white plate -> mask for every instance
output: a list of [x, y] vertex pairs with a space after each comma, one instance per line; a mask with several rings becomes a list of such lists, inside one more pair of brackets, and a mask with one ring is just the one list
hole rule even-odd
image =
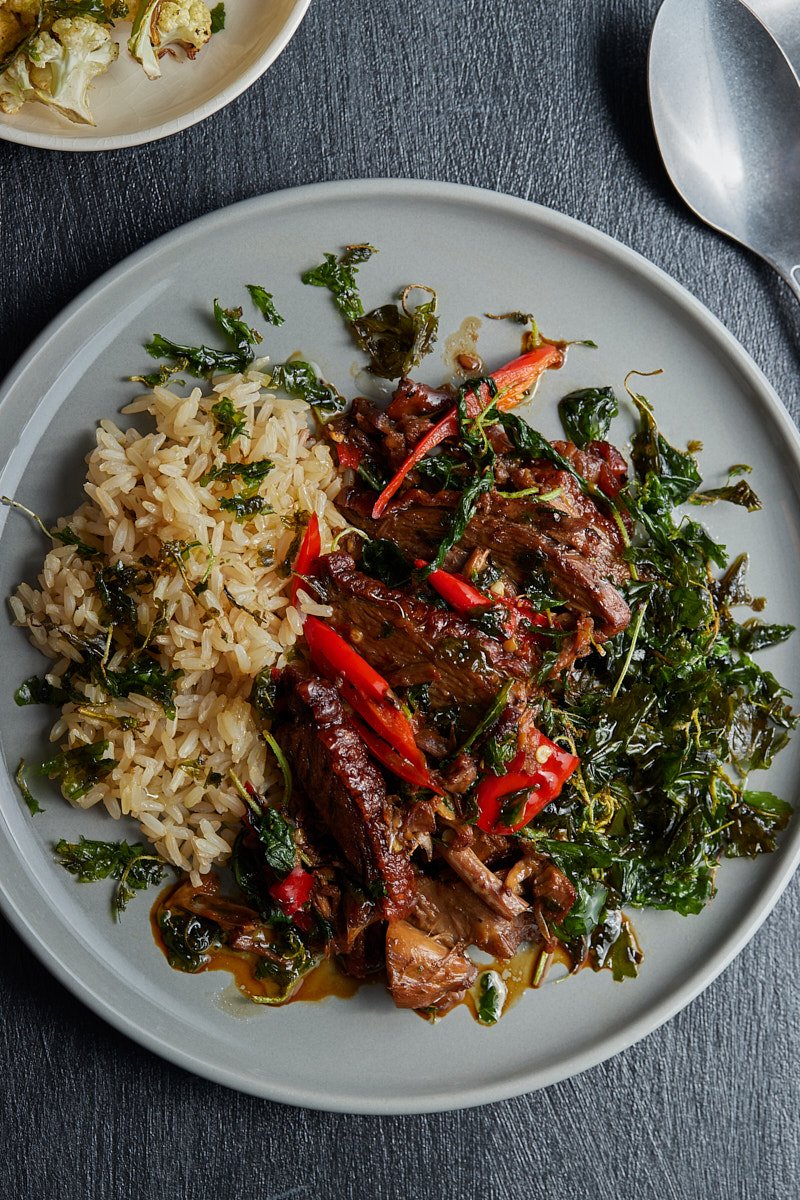
[[165, 58], [161, 60], [162, 78], [148, 81], [140, 65], [126, 51], [131, 22], [118, 22], [111, 34], [120, 46], [119, 57], [106, 74], [100, 77], [90, 92], [90, 104], [96, 126], [75, 124], [39, 103], [26, 103], [15, 116], [0, 115], [0, 138], [40, 148], [64, 151], [113, 150], [155, 141], [196, 124], [230, 103], [264, 74], [286, 46], [305, 15], [310, 0], [225, 0], [226, 29], [214, 35], [195, 60]]
[[[323, 251], [369, 239], [382, 253], [360, 270], [364, 300], [371, 307], [408, 283], [430, 283], [441, 295], [442, 331], [454, 330], [467, 315], [521, 308], [535, 313], [550, 336], [594, 338], [600, 350], [572, 349], [565, 369], [544, 379], [535, 406], [537, 422], [553, 434], [555, 400], [573, 387], [621, 383], [628, 370], [664, 368], [664, 376], [643, 382], [671, 439], [702, 438], [705, 478], [717, 483], [730, 463], [749, 461], [766, 509], [754, 515], [723, 505], [707, 510], [707, 523], [731, 548], [751, 551], [753, 590], [770, 595], [768, 618], [800, 625], [798, 487], [800, 460], [797, 432], [764, 378], [730, 335], [686, 292], [643, 259], [596, 231], [523, 201], [453, 185], [376, 180], [309, 187], [248, 201], [186, 226], [135, 255], [93, 285], [40, 337], [4, 387], [0, 409], [6, 444], [0, 487], [52, 520], [79, 502], [83, 463], [96, 420], [117, 413], [133, 391], [122, 379], [147, 365], [142, 344], [155, 329], [183, 341], [209, 337], [208, 308], [215, 295], [228, 305], [246, 299], [244, 283], [261, 283], [272, 291], [287, 323], [266, 338], [265, 349], [279, 359], [300, 348], [347, 390], [357, 357], [326, 292], [301, 286], [300, 271], [319, 262]], [[639, 979], [619, 984], [592, 972], [527, 993], [494, 1029], [481, 1028], [460, 1008], [434, 1027], [392, 1006], [382, 987], [367, 987], [355, 998], [265, 1011], [243, 1004], [235, 1018], [227, 1000], [227, 977], [217, 972], [189, 978], [171, 971], [152, 942], [147, 921], [149, 898], [137, 897], [120, 925], [111, 924], [105, 885], [79, 885], [52, 862], [50, 846], [58, 836], [120, 836], [122, 831], [98, 814], [74, 812], [51, 791], [45, 815], [30, 819], [10, 779], [20, 756], [40, 761], [49, 712], [14, 707], [11, 688], [42, 664], [19, 630], [0, 630], [5, 682], [0, 699], [0, 743], [7, 768], [0, 779], [0, 893], [4, 910], [22, 936], [57, 976], [101, 1016], [160, 1054], [210, 1079], [273, 1099], [321, 1108], [375, 1113], [429, 1111], [494, 1101], [557, 1081], [615, 1054], [675, 1013], [712, 980], [753, 934], [786, 884], [800, 854], [800, 826], [795, 822], [774, 857], [722, 864], [719, 895], [699, 918], [641, 912], [634, 919], [646, 956]], [[0, 515], [0, 592], [6, 596], [18, 579], [33, 576], [43, 545], [25, 519], [4, 510]], [[480, 345], [491, 363], [510, 358], [518, 349], [518, 330], [484, 322]], [[796, 803], [800, 738], [769, 772], [769, 787]], [[800, 661], [792, 643], [769, 651], [763, 660], [800, 696]], [[422, 376], [435, 383], [446, 373], [436, 355], [425, 362]]]

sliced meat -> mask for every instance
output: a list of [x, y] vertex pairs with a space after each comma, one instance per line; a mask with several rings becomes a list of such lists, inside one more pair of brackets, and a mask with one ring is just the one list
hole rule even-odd
[[[600, 636], [608, 638], [626, 628], [630, 620], [630, 609], [615, 585], [629, 579], [629, 568], [622, 556], [623, 544], [617, 527], [589, 498], [582, 496], [573, 476], [548, 468], [548, 481], [562, 492], [546, 505], [529, 497], [513, 498], [494, 492], [481, 496], [476, 512], [459, 542], [449, 553], [444, 563], [445, 569], [459, 571], [475, 548], [490, 550], [493, 561], [521, 588], [540, 578], [543, 590], [554, 589], [574, 611], [591, 615]], [[458, 494], [446, 491], [431, 495], [414, 488], [404, 492], [379, 521], [372, 521], [371, 508], [375, 495], [349, 488], [337, 503], [348, 521], [374, 536], [394, 539], [410, 558], [429, 558], [450, 526]]]
[[386, 966], [390, 993], [398, 1007], [414, 1009], [435, 1009], [441, 1013], [446, 1012], [461, 999], [477, 977], [477, 968], [463, 952], [456, 948], [448, 949], [403, 919], [389, 922], [386, 938]]
[[327, 602], [333, 607], [333, 624], [340, 629], [372, 667], [397, 686], [403, 683], [409, 669], [425, 664], [435, 667], [435, 678], [430, 681], [430, 705], [444, 709], [456, 703], [460, 709], [485, 709], [508, 678], [527, 681], [540, 663], [540, 651], [529, 641], [517, 654], [506, 651], [501, 642], [485, 634], [471, 622], [382, 584], [359, 571], [351, 555], [338, 551], [319, 560], [316, 576], [321, 580]]
[[537, 937], [535, 921], [532, 912], [526, 911], [511, 919], [505, 918], [488, 908], [479, 897], [449, 871], [437, 877], [419, 875], [416, 906], [410, 920], [446, 946], [473, 945], [496, 958], [508, 960], [516, 953], [522, 942], [532, 940]]
[[407, 913], [415, 902], [412, 867], [394, 830], [400, 823], [387, 794], [384, 778], [367, 754], [366, 747], [348, 721], [336, 688], [325, 680], [290, 666], [282, 675], [281, 690], [285, 706], [285, 719], [276, 727], [275, 736], [288, 759], [305, 795], [365, 887], [377, 894], [386, 891], [381, 903], [381, 915], [387, 918]]

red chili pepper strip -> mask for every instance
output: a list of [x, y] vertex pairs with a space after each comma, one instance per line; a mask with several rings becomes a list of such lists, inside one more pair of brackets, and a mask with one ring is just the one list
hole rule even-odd
[[[456, 611], [464, 615], [468, 615], [476, 611], [481, 611], [493, 607], [494, 600], [486, 596], [462, 577], [439, 569], [430, 573], [426, 580], [443, 599]], [[422, 568], [428, 565], [424, 560], [415, 560], [415, 567]]]
[[293, 570], [294, 574], [291, 585], [290, 594], [292, 605], [296, 605], [298, 591], [302, 583], [302, 579], [297, 577], [307, 575], [320, 554], [321, 550], [321, 540], [318, 516], [312, 512], [296, 557]]
[[284, 879], [273, 884], [269, 888], [269, 895], [275, 900], [286, 915], [291, 916], [299, 910], [309, 899], [314, 883], [314, 876], [297, 865]]
[[370, 728], [384, 740], [418, 772], [425, 775], [428, 780], [424, 786], [432, 787], [428, 777], [424, 755], [415, 742], [413, 725], [402, 710], [385, 701], [377, 701], [360, 693], [345, 680], [340, 686], [341, 693], [353, 710], [360, 715]]
[[[509, 771], [501, 777], [487, 776], [480, 782], [476, 797], [479, 815], [476, 825], [486, 832], [504, 834], [516, 832], [525, 826], [549, 803], [558, 796], [564, 784], [578, 766], [579, 759], [556, 745], [536, 730], [538, 734], [537, 748], [546, 747], [550, 752], [546, 760], [533, 772], [522, 771], [528, 751], [521, 750], [510, 765]], [[511, 826], [500, 822], [504, 798], [527, 789], [530, 793], [519, 818]]]
[[316, 617], [308, 616], [304, 626], [304, 633], [312, 660], [317, 667], [330, 677], [341, 676], [361, 693], [379, 702], [391, 698], [396, 708], [400, 707], [387, 681], [335, 631]]
[[360, 719], [352, 717], [352, 723], [373, 756], [399, 778], [416, 786], [426, 788], [440, 795], [443, 794], [441, 789], [435, 784], [427, 771], [421, 771], [407, 761], [395, 750], [378, 736]]
[[336, 443], [336, 447], [338, 459], [338, 465], [344, 469], [357, 469], [363, 456], [362, 451], [348, 442], [344, 441]]
[[[565, 354], [559, 347], [546, 343], [529, 353], [521, 356], [507, 364], [491, 376], [499, 394], [496, 407], [501, 411], [507, 411], [519, 404], [545, 369], [561, 367]], [[430, 451], [442, 442], [459, 434], [458, 410], [454, 408], [421, 439], [379, 496], [372, 510], [372, 519], [378, 519], [409, 473]], [[484, 382], [475, 391], [466, 393], [466, 407], [468, 416], [475, 418], [488, 406], [492, 399], [489, 388]]]
[[388, 682], [337, 633], [317, 618], [308, 616], [304, 626], [304, 632], [312, 661], [319, 670], [336, 681], [344, 698], [372, 729], [421, 773], [428, 773], [424, 756], [417, 746], [411, 722], [402, 709]]

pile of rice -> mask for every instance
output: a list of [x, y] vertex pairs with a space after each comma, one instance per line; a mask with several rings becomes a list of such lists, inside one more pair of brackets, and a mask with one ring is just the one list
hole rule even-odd
[[[328, 447], [309, 433], [307, 404], [268, 393], [268, 376], [252, 371], [220, 380], [209, 394], [196, 387], [187, 398], [159, 386], [124, 411], [153, 415], [156, 432], [123, 431], [104, 420], [96, 432], [97, 445], [87, 458], [86, 503], [65, 522], [88, 544], [101, 546], [108, 563], [138, 564], [146, 556], [157, 560], [165, 542], [200, 542], [184, 559], [185, 579], [175, 563], [161, 567], [154, 589], [139, 602], [139, 630], [149, 630], [162, 604], [170, 621], [151, 646], [165, 667], [184, 672], [175, 689], [175, 717], [168, 720], [161, 705], [138, 694], [112, 702], [100, 687], [85, 686], [89, 716], [67, 703], [50, 736], [64, 749], [106, 739], [118, 764], [76, 803], [85, 809], [102, 804], [112, 817], [131, 816], [165, 860], [192, 874], [193, 882], [229, 855], [244, 807], [227, 775], [230, 770], [267, 792], [278, 785], [278, 767], [259, 733], [259, 723], [248, 700], [255, 676], [264, 669], [283, 665], [302, 629], [300, 610], [324, 616], [329, 612], [300, 591], [297, 609], [290, 604], [286, 558], [297, 534], [297, 515], [317, 513], [324, 551], [345, 524], [332, 502], [340, 486]], [[27, 626], [33, 643], [54, 662], [47, 677], [53, 684], [80, 655], [59, 630], [66, 628], [85, 636], [108, 626], [94, 580], [95, 559], [82, 558], [76, 547], [54, 544], [44, 561], [37, 589], [22, 583], [10, 601], [17, 624]], [[203, 474], [224, 462], [254, 462], [267, 458], [274, 462], [259, 491], [273, 510], [240, 523], [218, 506], [220, 497], [237, 490], [237, 484], [198, 484]], [[248, 432], [223, 451], [210, 407], [226, 396], [244, 415]], [[133, 717], [137, 727], [120, 729], [118, 717]], [[191, 587], [207, 576], [207, 587], [196, 595]], [[223, 779], [217, 786], [207, 780], [212, 772]], [[121, 653], [106, 664], [115, 670]]]

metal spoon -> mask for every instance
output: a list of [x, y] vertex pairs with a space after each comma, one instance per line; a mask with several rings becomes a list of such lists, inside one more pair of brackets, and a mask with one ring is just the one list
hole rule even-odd
[[800, 300], [800, 82], [782, 49], [754, 13], [741, 0], [664, 0], [655, 22], [649, 52], [649, 101], [658, 145], [667, 170], [679, 194], [702, 220], [760, 255], [782, 276]]

